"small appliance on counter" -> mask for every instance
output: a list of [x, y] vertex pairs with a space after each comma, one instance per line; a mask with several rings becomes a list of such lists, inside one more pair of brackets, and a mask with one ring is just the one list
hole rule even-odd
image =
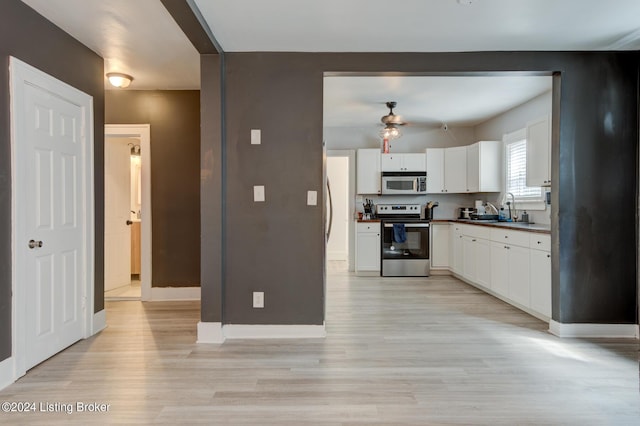
[[433, 220], [433, 209], [439, 205], [439, 202], [429, 201], [425, 206], [424, 210], [424, 214], [422, 218], [426, 220]]
[[471, 215], [475, 213], [475, 209], [471, 207], [463, 207], [459, 208], [460, 212], [459, 215], [459, 219], [471, 219]]

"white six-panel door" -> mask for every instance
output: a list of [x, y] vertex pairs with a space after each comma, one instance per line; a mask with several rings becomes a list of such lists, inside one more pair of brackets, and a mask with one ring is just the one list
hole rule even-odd
[[14, 167], [13, 174], [14, 226], [14, 325], [14, 354], [18, 354], [16, 372], [18, 376], [28, 369], [62, 350], [85, 336], [89, 320], [86, 311], [93, 308], [93, 303], [87, 308], [86, 298], [93, 285], [93, 271], [89, 264], [89, 256], [93, 256], [92, 225], [92, 174], [87, 170], [88, 142], [92, 139], [86, 134], [93, 129], [90, 121], [91, 97], [13, 58], [11, 62], [12, 92], [12, 124]]

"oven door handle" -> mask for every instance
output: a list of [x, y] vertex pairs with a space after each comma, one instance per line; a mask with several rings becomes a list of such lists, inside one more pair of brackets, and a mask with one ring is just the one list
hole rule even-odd
[[[430, 227], [430, 224], [429, 223], [419, 224], [414, 223], [408, 224], [405, 223], [405, 228], [426, 228]], [[385, 228], [389, 228], [393, 227], [393, 224], [387, 223], [385, 223], [384, 226]]]

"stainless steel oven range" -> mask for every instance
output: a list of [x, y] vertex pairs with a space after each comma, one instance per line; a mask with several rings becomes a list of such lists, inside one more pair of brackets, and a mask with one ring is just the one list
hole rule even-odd
[[430, 220], [421, 219], [422, 206], [418, 204], [377, 204], [376, 209], [377, 216], [382, 220], [381, 254], [382, 260], [381, 276], [430, 276], [429, 234], [430, 230]]

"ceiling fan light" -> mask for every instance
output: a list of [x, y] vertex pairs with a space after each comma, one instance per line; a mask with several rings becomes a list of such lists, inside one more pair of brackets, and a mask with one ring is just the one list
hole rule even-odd
[[121, 73], [107, 73], [106, 75], [111, 85], [118, 88], [126, 88], [132, 83], [133, 77], [129, 75]]
[[402, 135], [399, 129], [396, 125], [391, 124], [387, 124], [380, 132], [380, 136], [384, 139], [389, 139], [387, 140], [395, 139], [399, 138]]

